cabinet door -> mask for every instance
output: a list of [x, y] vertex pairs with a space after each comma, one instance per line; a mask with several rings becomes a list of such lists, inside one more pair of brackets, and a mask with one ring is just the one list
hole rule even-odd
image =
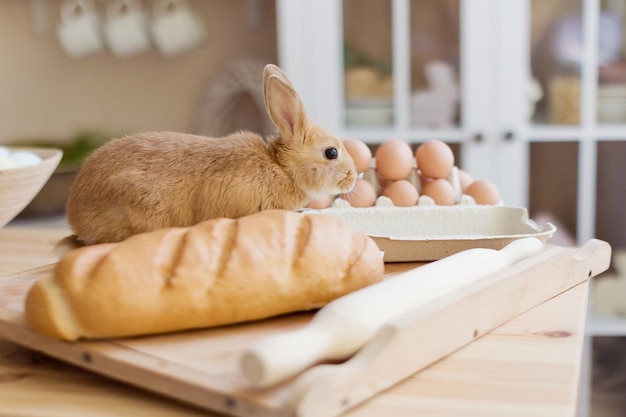
[[290, 79], [301, 96], [311, 119], [342, 136], [343, 94], [343, 61], [341, 0], [322, 0], [308, 1], [276, 0], [277, 14], [278, 57], [280, 66], [289, 75]]
[[592, 73], [597, 73], [593, 62], [585, 60], [592, 42], [585, 30], [590, 21], [584, 22], [583, 14], [591, 10], [580, 0], [554, 0], [550, 2], [531, 1], [529, 25], [530, 31], [528, 53], [530, 57], [530, 67], [538, 98], [531, 112], [526, 133], [530, 156], [528, 168], [529, 182], [529, 204], [532, 215], [546, 214], [559, 221], [560, 233], [567, 233], [582, 243], [593, 235], [591, 218], [593, 205], [593, 189], [589, 187], [593, 183], [584, 181], [594, 175], [591, 158], [595, 148], [589, 132], [593, 122], [588, 105], [592, 105], [588, 89], [582, 86], [592, 80]]
[[626, 223], [618, 207], [623, 207], [625, 190], [621, 180], [626, 174], [623, 164], [617, 162], [626, 151], [626, 48], [624, 40], [624, 1], [574, 0], [554, 0], [550, 2], [531, 1], [531, 26], [530, 62], [534, 78], [538, 81], [543, 93], [534, 110], [526, 134], [530, 149], [530, 207], [532, 213], [545, 212], [551, 213], [562, 222], [562, 230], [568, 231], [580, 243], [594, 237], [607, 240], [616, 249], [626, 246]]
[[[519, 12], [529, 0], [507, 0], [507, 7], [500, 7], [498, 0], [319, 0], [312, 2], [278, 0], [279, 60], [300, 92], [312, 118], [343, 137], [354, 137], [375, 145], [393, 137], [402, 139], [414, 146], [429, 139], [440, 139], [452, 145], [459, 166], [476, 178], [491, 178], [500, 187], [503, 200], [512, 205], [524, 205], [526, 177], [518, 173], [526, 161], [523, 141], [510, 139], [523, 136], [519, 115], [525, 103], [519, 98], [527, 91], [518, 81], [510, 81], [528, 72], [527, 55], [518, 52], [506, 64], [508, 78], [502, 78], [501, 65], [496, 65], [500, 49], [513, 46], [499, 34], [503, 16], [509, 20], [506, 24], [526, 28]], [[517, 51], [525, 46], [516, 44], [527, 38], [512, 29], [506, 38], [514, 41]], [[507, 86], [508, 99], [502, 99], [501, 85]]]
[[527, 173], [528, 153], [526, 130], [529, 112], [527, 96], [530, 78], [528, 47], [528, 29], [529, 0], [508, 0], [504, 2], [496, 0], [462, 0], [462, 64], [464, 81], [462, 99], [465, 104], [463, 115], [463, 125], [466, 133], [472, 140], [464, 144], [462, 165], [476, 178], [489, 178], [497, 184], [503, 201], [508, 205], [527, 207], [528, 177]]

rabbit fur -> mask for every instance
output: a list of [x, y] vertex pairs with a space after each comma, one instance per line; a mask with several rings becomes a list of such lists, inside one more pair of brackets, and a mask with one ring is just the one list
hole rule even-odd
[[121, 241], [134, 234], [169, 227], [185, 227], [216, 217], [238, 218], [261, 210], [274, 209], [298, 210], [314, 199], [331, 194], [345, 193], [353, 189], [357, 176], [355, 164], [338, 138], [318, 125], [310, 122], [300, 98], [286, 76], [276, 65], [266, 65], [263, 74], [264, 101], [267, 112], [278, 133], [266, 141], [260, 135], [246, 131], [239, 131], [220, 139], [173, 132], [157, 132], [132, 135], [109, 141], [97, 149], [85, 160], [70, 191], [67, 204], [67, 218], [78, 243], [85, 244]]

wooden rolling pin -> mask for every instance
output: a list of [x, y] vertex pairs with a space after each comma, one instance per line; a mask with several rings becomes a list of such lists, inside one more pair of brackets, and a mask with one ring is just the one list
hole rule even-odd
[[543, 244], [536, 238], [524, 238], [513, 242], [499, 250], [481, 248], [469, 249], [394, 276], [386, 280], [346, 295], [330, 303], [317, 312], [309, 324], [301, 329], [264, 338], [244, 351], [240, 359], [241, 370], [251, 384], [260, 387], [268, 386], [291, 377], [321, 361], [333, 361], [346, 359], [360, 349], [384, 323], [419, 306], [474, 282], [542, 251]]

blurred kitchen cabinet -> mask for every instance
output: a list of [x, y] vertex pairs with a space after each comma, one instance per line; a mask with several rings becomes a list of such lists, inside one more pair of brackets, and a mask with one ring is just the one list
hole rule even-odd
[[[622, 209], [626, 204], [626, 168], [620, 155], [626, 156], [626, 0], [323, 0], [309, 1], [277, 0], [279, 61], [301, 93], [311, 117], [345, 138], [354, 137], [373, 144], [397, 137], [414, 145], [433, 138], [453, 144], [458, 155], [457, 164], [476, 178], [489, 178], [497, 183], [505, 204], [528, 207], [532, 215], [548, 214], [557, 219], [561, 227], [579, 244], [595, 236], [610, 242], [616, 252], [626, 249], [626, 222]], [[626, 320], [613, 317], [610, 334], [626, 336]], [[592, 316], [588, 328], [590, 337], [603, 328], [602, 320]], [[580, 414], [587, 414], [584, 394]]]
[[[277, 0], [279, 61], [301, 93], [312, 118], [343, 137], [354, 137], [370, 143], [379, 143], [390, 138], [399, 138], [413, 144], [430, 139], [441, 139], [459, 148], [460, 159], [457, 164], [477, 178], [496, 178], [504, 200], [513, 205], [526, 205], [527, 197], [518, 190], [526, 189], [526, 176], [522, 174], [527, 158], [523, 129], [529, 76], [528, 57], [522, 53], [511, 54], [510, 49], [527, 50], [528, 29], [519, 15], [528, 13], [526, 0], [508, 0], [506, 9], [494, 0], [324, 0], [309, 2]], [[512, 55], [506, 59], [498, 58], [504, 51]]]

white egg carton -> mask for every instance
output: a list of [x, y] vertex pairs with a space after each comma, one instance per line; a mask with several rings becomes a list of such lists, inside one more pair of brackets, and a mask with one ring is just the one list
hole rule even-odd
[[448, 256], [460, 251], [477, 247], [499, 249], [514, 240], [526, 237], [536, 237], [544, 243], [555, 233], [556, 227], [550, 223], [540, 226], [530, 219], [525, 208], [497, 205], [478, 205], [468, 200], [453, 206], [441, 206], [427, 203], [410, 207], [394, 207], [387, 198], [380, 196], [375, 207], [353, 208], [345, 200], [337, 199], [331, 208], [319, 210], [306, 210], [311, 214], [319, 213], [331, 215], [341, 218], [355, 229], [372, 237], [384, 253], [385, 262], [433, 261]]

